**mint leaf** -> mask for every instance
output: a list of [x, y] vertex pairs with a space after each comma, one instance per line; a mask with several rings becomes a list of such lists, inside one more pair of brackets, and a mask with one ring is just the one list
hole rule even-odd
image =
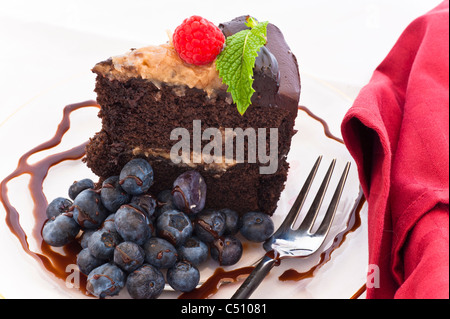
[[267, 41], [267, 28], [268, 22], [257, 22], [254, 18], [248, 17], [246, 25], [252, 29], [243, 30], [227, 38], [225, 48], [218, 56], [216, 62], [216, 67], [222, 80], [228, 87], [227, 92], [231, 93], [234, 102], [237, 106], [239, 112], [242, 116], [251, 104], [251, 97], [255, 91], [252, 86], [254, 81], [253, 76], [253, 70], [256, 58], [261, 47], [265, 45]]

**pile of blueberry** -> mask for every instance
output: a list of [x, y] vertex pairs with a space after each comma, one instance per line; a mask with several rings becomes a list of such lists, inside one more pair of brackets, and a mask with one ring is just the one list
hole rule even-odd
[[271, 236], [274, 230], [274, 224], [268, 215], [258, 212], [250, 212], [240, 216], [235, 211], [228, 209], [215, 210], [205, 209], [206, 185], [202, 176], [195, 170], [188, 171], [179, 176], [173, 183], [173, 189], [164, 191], [154, 196], [150, 194], [149, 190], [153, 183], [153, 169], [146, 160], [137, 158], [132, 160], [125, 165], [118, 176], [108, 177], [97, 190], [92, 180], [84, 179], [76, 182], [69, 187], [68, 198], [58, 197], [49, 204], [46, 212], [48, 218], [42, 229], [43, 240], [51, 246], [60, 247], [79, 239], [82, 249], [76, 259], [80, 272], [87, 276], [87, 291], [100, 299], [118, 294], [125, 286], [131, 297], [137, 299], [148, 299], [160, 297], [166, 282], [174, 289], [181, 292], [189, 292], [199, 284], [200, 274], [197, 267], [211, 257], [223, 266], [233, 265], [239, 261], [243, 252], [242, 242], [235, 236], [238, 232], [249, 241], [262, 242]]

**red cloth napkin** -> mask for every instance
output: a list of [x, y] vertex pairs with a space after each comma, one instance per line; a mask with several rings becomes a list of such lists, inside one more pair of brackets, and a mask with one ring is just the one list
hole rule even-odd
[[368, 202], [369, 262], [367, 282], [367, 298], [449, 298], [449, 1], [444, 1], [436, 8], [412, 22], [401, 36], [386, 58], [375, 71], [368, 85], [363, 88], [344, 119], [341, 128], [346, 145], [356, 162], [361, 183]]

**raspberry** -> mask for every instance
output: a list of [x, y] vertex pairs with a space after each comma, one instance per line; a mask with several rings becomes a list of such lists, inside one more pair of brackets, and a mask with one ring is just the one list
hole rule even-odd
[[222, 50], [225, 40], [224, 36], [220, 29], [211, 22], [199, 16], [195, 16], [185, 19], [181, 25], [176, 28], [173, 37], [173, 42], [175, 49], [182, 60], [189, 64], [202, 65], [207, 64], [212, 62]]

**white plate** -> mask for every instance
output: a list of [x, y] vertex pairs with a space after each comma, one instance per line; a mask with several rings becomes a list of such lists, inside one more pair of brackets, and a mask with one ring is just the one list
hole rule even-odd
[[[364, 221], [366, 212], [365, 206], [361, 211], [362, 226], [348, 235], [342, 245], [331, 253], [331, 259], [316, 270], [313, 277], [298, 281], [281, 281], [277, 278], [286, 270], [292, 268], [302, 273], [320, 262], [320, 251], [307, 259], [286, 260], [273, 270], [252, 297], [257, 298], [350, 298], [365, 282], [367, 254], [367, 232]], [[52, 137], [62, 117], [63, 101], [76, 92], [92, 92], [93, 76], [82, 74], [70, 77], [22, 106], [21, 111], [11, 117], [0, 126], [0, 148], [3, 154], [0, 175], [1, 181], [14, 170], [21, 155]], [[18, 240], [5, 224], [5, 209], [0, 205], [0, 237], [2, 257], [0, 261], [0, 293], [6, 298], [86, 298], [78, 289], [66, 287], [66, 281], [58, 278], [44, 269], [36, 260], [25, 253]], [[344, 145], [325, 136], [322, 124], [310, 117], [304, 111], [300, 111], [295, 125], [298, 132], [294, 137], [289, 157], [291, 166], [285, 190], [282, 194], [278, 208], [273, 218], [277, 226], [283, 220], [318, 155], [324, 156], [317, 180], [311, 191], [315, 191], [332, 158], [337, 158], [336, 172], [329, 189], [334, 187], [345, 163], [352, 160]], [[345, 94], [310, 76], [304, 75], [301, 102], [313, 111], [319, 110], [328, 123], [333, 134], [339, 136], [339, 125], [343, 115], [348, 108], [350, 101]], [[71, 128], [57, 147], [30, 157], [31, 164], [45, 157], [74, 147], [85, 141], [100, 129], [100, 121], [95, 114], [99, 111], [95, 108], [76, 110], [71, 116]], [[19, 211], [21, 224], [28, 237], [31, 251], [39, 252], [40, 242], [33, 235], [33, 229], [40, 229], [32, 213], [33, 204], [28, 188], [29, 177], [25, 175], [7, 183], [10, 201]], [[44, 183], [43, 191], [48, 201], [59, 196], [66, 196], [68, 186], [75, 180], [85, 177], [96, 178], [81, 160], [63, 162], [50, 169]], [[323, 248], [327, 248], [334, 242], [334, 237], [346, 228], [350, 211], [359, 195], [359, 184], [355, 166], [353, 164], [334, 224]], [[263, 255], [263, 251], [257, 244], [246, 244], [243, 259], [236, 265], [224, 268], [226, 270], [251, 265]], [[223, 285], [214, 298], [229, 298], [238, 287], [239, 283]], [[217, 265], [212, 261], [201, 268], [203, 282], [213, 273]], [[176, 298], [177, 293], [164, 293], [163, 298]], [[73, 269], [69, 266], [67, 276], [73, 277]], [[127, 297], [125, 292], [118, 297]], [[87, 97], [94, 99], [94, 94]]]

